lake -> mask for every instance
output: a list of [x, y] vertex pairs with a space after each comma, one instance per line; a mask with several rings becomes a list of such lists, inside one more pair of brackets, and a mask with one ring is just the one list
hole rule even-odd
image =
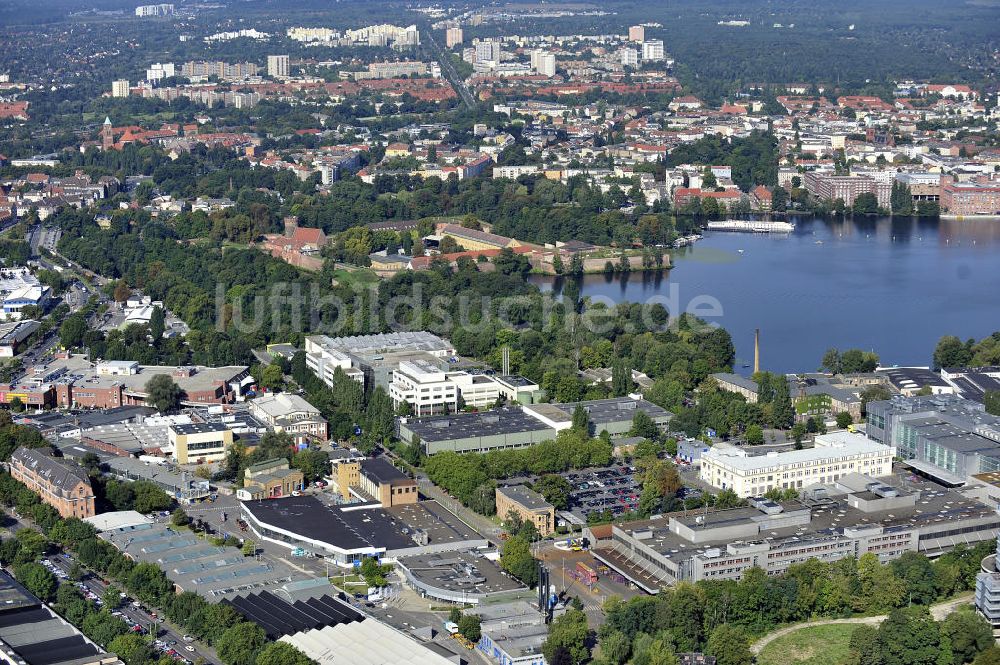
[[[1000, 329], [1000, 222], [874, 218], [838, 220], [792, 217], [797, 227], [791, 234], [754, 234], [711, 232], [692, 246], [673, 252], [674, 269], [658, 273], [635, 273], [623, 276], [588, 275], [583, 278], [581, 295], [610, 302], [647, 302], [654, 298], [667, 305], [672, 314], [690, 310], [730, 331], [736, 348], [736, 371], [749, 372], [742, 364], [752, 364], [754, 328], [761, 330], [761, 368], [779, 372], [815, 371], [827, 347], [873, 349], [885, 365], [930, 365], [935, 344], [943, 334], [980, 338]], [[535, 275], [532, 280], [544, 290], [561, 291], [560, 279]]]

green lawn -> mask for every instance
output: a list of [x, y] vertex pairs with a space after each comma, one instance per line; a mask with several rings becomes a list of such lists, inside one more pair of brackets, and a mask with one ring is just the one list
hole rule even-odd
[[858, 624], [832, 624], [801, 629], [780, 637], [767, 645], [757, 658], [758, 665], [843, 665], [848, 659], [848, 646], [851, 635]]
[[339, 268], [333, 271], [333, 277], [337, 284], [361, 286], [378, 282], [379, 278], [375, 273], [366, 268], [348, 269]]

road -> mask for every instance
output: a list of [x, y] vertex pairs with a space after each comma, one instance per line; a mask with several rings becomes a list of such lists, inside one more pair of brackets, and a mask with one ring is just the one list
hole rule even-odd
[[[783, 636], [802, 629], [818, 626], [840, 624], [878, 625], [887, 618], [887, 615], [878, 615], [876, 616], [821, 620], [802, 623], [778, 629], [769, 633], [758, 640], [751, 646], [751, 651], [755, 654], [759, 654], [767, 644]], [[959, 607], [971, 604], [974, 594], [970, 592], [931, 606], [930, 611], [934, 619], [940, 621]]]
[[430, 49], [434, 58], [439, 62], [443, 74], [462, 99], [469, 110], [474, 111], [478, 110], [478, 104], [463, 80], [455, 69], [448, 54], [436, 41], [434, 33], [429, 24], [423, 24], [421, 28], [421, 34], [425, 39], [425, 44], [429, 43]]

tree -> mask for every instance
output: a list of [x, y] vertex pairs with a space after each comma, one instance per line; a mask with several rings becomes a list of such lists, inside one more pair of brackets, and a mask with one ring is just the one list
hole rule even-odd
[[730, 624], [724, 623], [715, 628], [709, 637], [705, 647], [705, 653], [715, 657], [717, 665], [750, 665], [752, 658], [746, 634], [740, 629]]
[[117, 609], [121, 603], [121, 592], [118, 587], [113, 584], [109, 584], [102, 595], [102, 600], [104, 608], [110, 611]]
[[764, 442], [764, 437], [762, 428], [756, 424], [752, 424], [747, 427], [745, 438], [748, 445], [762, 445]]
[[772, 191], [772, 210], [776, 212], [783, 212], [787, 210], [788, 196], [788, 192], [783, 187], [779, 186]]
[[191, 519], [182, 508], [178, 507], [173, 512], [171, 516], [171, 522], [176, 527], [184, 527], [191, 523]]
[[623, 665], [630, 658], [632, 643], [625, 634], [617, 630], [613, 630], [604, 636], [600, 643], [600, 648], [601, 654], [609, 665]]
[[989, 647], [980, 653], [973, 661], [974, 665], [1000, 665], [1000, 647], [994, 645]]
[[641, 437], [652, 440], [657, 438], [660, 432], [656, 424], [646, 412], [641, 410], [636, 410], [633, 416], [631, 428], [629, 432], [629, 436], [634, 436]]
[[882, 651], [884, 665], [938, 665], [940, 634], [939, 628], [926, 607], [908, 607], [892, 611], [878, 628], [878, 641]]
[[949, 637], [955, 665], [972, 662], [981, 653], [994, 644], [991, 627], [981, 615], [970, 609], [961, 609], [948, 615], [941, 624], [941, 635]]
[[611, 391], [614, 396], [624, 396], [630, 393], [634, 384], [632, 380], [631, 370], [624, 359], [616, 359], [612, 366], [612, 374]]
[[145, 390], [147, 394], [146, 402], [162, 413], [170, 413], [178, 408], [182, 395], [182, 391], [168, 374], [156, 374], [145, 383]]
[[13, 569], [14, 575], [20, 583], [32, 593], [44, 601], [50, 600], [55, 592], [58, 585], [56, 577], [41, 564], [32, 561], [15, 565]]
[[793, 425], [795, 411], [791, 401], [788, 383], [783, 377], [779, 377], [779, 380], [776, 381], [774, 399], [772, 403], [772, 407], [773, 423], [775, 427], [783, 429], [789, 428]]
[[388, 583], [386, 576], [392, 569], [392, 565], [381, 565], [375, 557], [365, 557], [361, 566], [360, 571], [369, 587], [385, 587]]
[[532, 588], [537, 582], [537, 570], [536, 563], [532, 555], [528, 539], [517, 536], [513, 536], [503, 543], [501, 550], [500, 564], [503, 569]]
[[256, 555], [257, 549], [255, 542], [247, 538], [242, 545], [241, 550], [244, 556], [252, 556]]
[[565, 652], [569, 657], [569, 662], [575, 664], [581, 663], [589, 657], [589, 649], [587, 645], [589, 634], [586, 616], [582, 611], [571, 608], [554, 620], [550, 626], [548, 636], [543, 645], [542, 650], [547, 662], [554, 663], [558, 660], [557, 652]]
[[113, 292], [113, 297], [116, 302], [121, 303], [126, 302], [131, 295], [131, 291], [125, 281], [119, 280], [116, 285]]
[[161, 339], [165, 331], [165, 317], [163, 309], [157, 306], [152, 309], [149, 326], [150, 334], [154, 341], [154, 343]]
[[266, 636], [263, 628], [252, 622], [241, 622], [225, 630], [214, 645], [221, 660], [228, 665], [256, 665], [256, 659], [266, 642]]
[[838, 374], [842, 372], [841, 358], [839, 350], [836, 348], [830, 348], [825, 352], [821, 362], [821, 368], [833, 374]]
[[879, 384], [875, 384], [866, 387], [862, 390], [860, 395], [861, 399], [861, 409], [863, 414], [868, 413], [866, 411], [868, 403], [876, 401], [882, 401], [890, 399], [891, 393], [886, 385]]
[[583, 406], [579, 405], [574, 409], [572, 417], [571, 428], [580, 432], [589, 433], [590, 427], [590, 421], [589, 414]]
[[458, 629], [460, 634], [474, 644], [478, 643], [481, 637], [481, 620], [479, 616], [475, 615], [463, 615], [458, 622]]
[[952, 336], [944, 336], [939, 341], [933, 354], [933, 369], [938, 370], [944, 368], [958, 368], [967, 366], [971, 361], [973, 356], [972, 343], [964, 343], [956, 337]]
[[992, 415], [1000, 415], [1000, 391], [992, 390], [984, 392], [983, 402], [986, 412]]
[[60, 345], [67, 349], [71, 349], [82, 345], [84, 337], [89, 328], [85, 317], [78, 313], [65, 318], [59, 329]]
[[546, 474], [534, 483], [533, 489], [541, 495], [558, 510], [564, 510], [568, 508], [570, 491], [572, 491], [572, 487], [568, 480], [559, 474]]
[[137, 634], [131, 633], [117, 636], [107, 644], [108, 650], [118, 656], [128, 665], [144, 665], [151, 662], [155, 662], [156, 654], [144, 638]]
[[849, 426], [853, 424], [853, 417], [848, 411], [843, 411], [836, 414], [836, 421], [837, 427], [841, 429], [845, 429]]
[[284, 373], [280, 365], [276, 363], [271, 363], [264, 368], [261, 377], [261, 382], [264, 387], [272, 392], [278, 390], [282, 387], [284, 380]]
[[254, 665], [314, 665], [314, 661], [305, 654], [291, 644], [283, 642], [270, 642], [260, 651]]
[[869, 192], [865, 192], [855, 197], [854, 204], [852, 210], [854, 214], [871, 215], [878, 213], [878, 201], [876, 195]]

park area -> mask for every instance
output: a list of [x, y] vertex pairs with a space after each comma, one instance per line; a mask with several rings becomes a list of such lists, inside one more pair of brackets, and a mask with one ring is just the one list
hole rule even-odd
[[850, 638], [858, 623], [823, 625], [803, 628], [787, 634], [767, 644], [757, 658], [758, 665], [843, 665], [848, 659]]

